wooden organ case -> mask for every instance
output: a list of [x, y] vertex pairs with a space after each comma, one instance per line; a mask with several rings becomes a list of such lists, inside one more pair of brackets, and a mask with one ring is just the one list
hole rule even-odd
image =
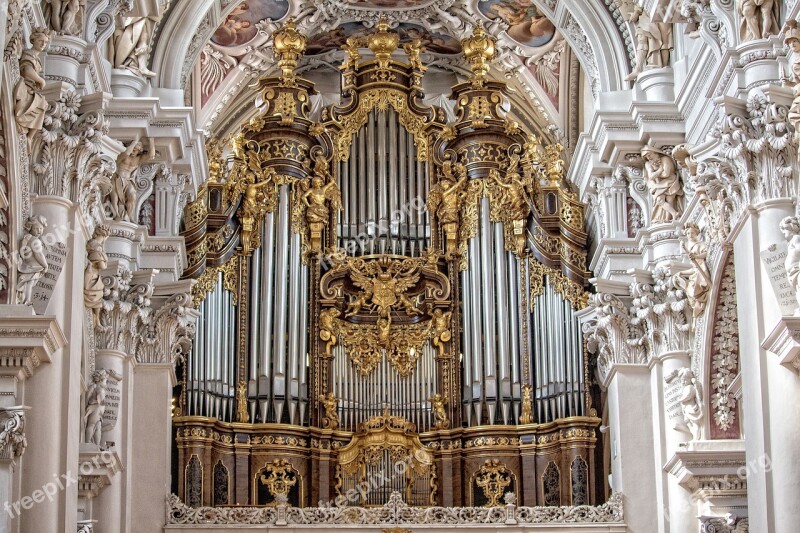
[[347, 39], [341, 103], [310, 116], [311, 83], [294, 75], [307, 40], [290, 22], [274, 34], [275, 53], [282, 75], [261, 79], [259, 112], [227, 143], [209, 142], [210, 177], [195, 200], [186, 207], [184, 228], [189, 260], [185, 276], [196, 279], [195, 303], [203, 314], [191, 354], [184, 363], [174, 425], [177, 450], [176, 492], [188, 505], [270, 505], [281, 497], [298, 507], [330, 502], [352, 505], [381, 505], [397, 490], [410, 505], [501, 505], [504, 493], [514, 491], [522, 505], [595, 504], [596, 432], [600, 422], [591, 403], [588, 362], [575, 313], [586, 306], [586, 259], [583, 208], [565, 180], [560, 145], [544, 145], [511, 119], [505, 85], [488, 77], [495, 41], [478, 29], [462, 43], [473, 76], [453, 88], [455, 120], [447, 123], [445, 110], [423, 104], [421, 43], [402, 42], [383, 20], [369, 36]]

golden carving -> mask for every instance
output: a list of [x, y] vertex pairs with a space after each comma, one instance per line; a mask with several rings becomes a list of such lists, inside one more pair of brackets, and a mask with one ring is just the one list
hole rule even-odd
[[282, 92], [273, 103], [274, 109], [274, 114], [280, 117], [280, 126], [291, 126], [294, 122], [294, 120], [297, 115], [296, 108], [296, 104], [294, 96], [291, 92]]
[[521, 414], [519, 420], [520, 424], [529, 424], [533, 422], [533, 393], [532, 387], [529, 383], [522, 386], [522, 391]]
[[377, 22], [376, 31], [367, 37], [367, 46], [373, 52], [378, 63], [379, 69], [388, 69], [391, 58], [391, 54], [398, 48], [399, 42], [399, 34], [391, 32], [389, 32], [389, 24], [387, 18], [383, 17]]
[[241, 423], [248, 423], [250, 420], [248, 409], [247, 388], [247, 380], [240, 380], [238, 384], [236, 393], [237, 409], [237, 420]]
[[533, 180], [530, 173], [520, 174], [520, 156], [516, 151], [520, 147], [516, 145], [509, 149], [509, 164], [503, 179], [499, 171], [493, 169], [487, 181], [487, 187], [491, 203], [491, 210], [490, 219], [504, 223], [506, 249], [512, 251], [520, 257], [526, 256], [527, 234], [527, 219], [530, 213], [530, 200], [527, 189], [533, 185]]
[[437, 393], [432, 396], [429, 400], [431, 404], [433, 413], [435, 420], [434, 429], [447, 429], [450, 425], [445, 407], [446, 403], [446, 398]]
[[583, 309], [588, 306], [589, 294], [582, 286], [566, 277], [563, 273], [556, 269], [545, 266], [533, 258], [530, 258], [529, 268], [530, 298], [530, 308], [532, 312], [535, 305], [535, 299], [544, 292], [545, 275], [556, 292], [560, 294], [565, 300], [569, 301], [574, 310], [578, 310]]
[[354, 324], [337, 319], [338, 329], [349, 358], [360, 373], [365, 375], [369, 374], [376, 368], [382, 357], [384, 352], [392, 365], [399, 374], [405, 377], [411, 375], [421, 354], [424, 343], [430, 338], [432, 321], [427, 321], [415, 324], [406, 324], [392, 328], [390, 318], [383, 318], [378, 320], [376, 324]]
[[290, 491], [297, 483], [298, 480], [296, 471], [289, 462], [284, 459], [275, 459], [272, 464], [266, 467], [267, 475], [262, 474], [259, 481], [266, 486], [269, 494], [279, 502], [286, 502]]
[[329, 308], [320, 312], [319, 325], [320, 331], [319, 335], [322, 340], [326, 342], [326, 356], [330, 357], [332, 355], [331, 348], [337, 344], [338, 328], [337, 318], [340, 314], [340, 310], [333, 308]]
[[209, 170], [209, 183], [219, 183], [223, 181], [225, 177], [224, 170], [225, 172], [224, 160], [222, 156], [222, 145], [218, 139], [209, 139], [206, 143], [206, 148]]
[[296, 30], [294, 19], [290, 17], [284, 26], [273, 33], [273, 54], [282, 73], [282, 80], [287, 85], [293, 85], [295, 80], [295, 70], [297, 67], [299, 59], [305, 51], [307, 42], [307, 37]]
[[501, 505], [501, 498], [505, 492], [506, 488], [510, 486], [512, 480], [511, 473], [505, 466], [497, 460], [487, 460], [477, 473], [475, 479], [476, 485], [483, 489], [484, 494], [488, 500], [484, 507], [497, 507]]
[[237, 304], [238, 294], [238, 256], [233, 256], [229, 261], [220, 266], [207, 268], [199, 278], [192, 288], [193, 303], [195, 307], [199, 307], [200, 303], [204, 300], [207, 294], [215, 289], [219, 272], [223, 273], [223, 288], [232, 293], [233, 299], [233, 303]]
[[452, 339], [451, 326], [452, 311], [443, 312], [441, 309], [435, 309], [431, 315], [433, 326], [432, 339], [433, 337], [433, 344], [438, 350], [439, 357], [444, 356], [445, 347], [444, 345]]
[[338, 400], [332, 392], [330, 392], [321, 398], [320, 403], [325, 410], [325, 416], [322, 420], [323, 428], [334, 430], [339, 427]]
[[496, 52], [496, 39], [486, 33], [480, 25], [476, 25], [472, 35], [462, 40], [462, 46], [473, 73], [472, 83], [474, 87], [479, 87], [483, 85], [489, 72], [489, 62], [494, 59]]
[[428, 211], [436, 214], [439, 225], [443, 228], [447, 245], [446, 249], [448, 258], [453, 258], [458, 251], [458, 245], [461, 208], [465, 194], [464, 190], [467, 180], [467, 173], [464, 165], [447, 160], [442, 166], [442, 174], [436, 184], [432, 187], [427, 200]]
[[370, 305], [373, 311], [377, 311], [378, 316], [382, 318], [388, 318], [390, 312], [395, 305], [401, 305], [408, 316], [423, 314], [406, 294], [420, 279], [418, 262], [406, 260], [393, 261], [389, 256], [382, 256], [376, 261], [364, 261], [356, 258], [349, 263], [350, 275], [353, 283], [363, 291], [349, 303], [345, 316], [350, 317], [359, 313], [364, 306]]

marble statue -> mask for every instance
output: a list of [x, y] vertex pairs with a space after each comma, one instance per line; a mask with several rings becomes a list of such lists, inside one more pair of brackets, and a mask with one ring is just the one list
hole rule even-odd
[[150, 139], [148, 151], [144, 152], [142, 143], [138, 138], [132, 141], [129, 145], [117, 158], [117, 170], [114, 176], [113, 182], [108, 194], [108, 199], [111, 215], [114, 220], [136, 222], [136, 199], [137, 195], [135, 182], [142, 160], [148, 158], [152, 159], [155, 155], [155, 150], [153, 144], [153, 139]]
[[128, 16], [120, 16], [118, 18], [114, 35], [110, 42], [110, 59], [113, 67], [117, 69], [126, 69], [145, 77], [155, 76], [154, 72], [148, 69], [147, 65], [153, 28], [158, 17]]
[[42, 128], [46, 111], [49, 105], [41, 90], [45, 88], [46, 82], [42, 75], [42, 63], [39, 55], [48, 45], [50, 38], [49, 31], [38, 29], [31, 34], [31, 48], [23, 49], [19, 62], [20, 79], [17, 83], [14, 92], [14, 114], [20, 132], [28, 137], [29, 147], [34, 134]]
[[92, 382], [89, 386], [86, 393], [84, 420], [84, 442], [100, 446], [102, 433], [102, 420], [106, 407], [106, 395], [109, 378], [117, 382], [122, 380], [122, 376], [111, 370], [102, 369], [95, 371], [92, 375]]
[[42, 234], [47, 226], [46, 219], [40, 215], [28, 217], [24, 226], [25, 234], [20, 243], [19, 261], [17, 266], [18, 276], [16, 288], [16, 302], [20, 305], [32, 305], [32, 292], [38, 281], [49, 270], [45, 255], [45, 247], [41, 239]]
[[679, 399], [683, 420], [692, 435], [692, 440], [701, 440], [704, 414], [702, 388], [691, 369], [687, 368], [682, 368], [674, 371], [665, 377], [665, 382], [671, 385], [677, 378], [681, 388]]
[[800, 126], [800, 26], [796, 20], [788, 21], [784, 28], [785, 36], [785, 44], [793, 52], [791, 63], [791, 73], [788, 77], [784, 75], [782, 81], [788, 86], [792, 87], [794, 99], [789, 112], [788, 117], [789, 122], [794, 126], [796, 131]]
[[680, 215], [681, 199], [683, 195], [683, 191], [674, 160], [665, 152], [647, 144], [641, 152], [645, 165], [644, 169], [647, 186], [652, 198], [653, 204], [651, 223], [671, 222], [676, 220]]
[[110, 234], [110, 230], [108, 226], [104, 225], [98, 225], [95, 229], [92, 238], [87, 242], [86, 247], [88, 257], [88, 261], [84, 273], [84, 302], [86, 307], [92, 311], [93, 315], [93, 322], [95, 326], [100, 326], [100, 313], [102, 309], [104, 293], [104, 285], [102, 280], [101, 273], [108, 265], [108, 257], [103, 248], [105, 242]]
[[86, 0], [45, 0], [44, 11], [45, 19], [49, 21], [49, 26], [56, 32], [62, 34], [75, 35], [79, 35], [83, 26], [82, 22], [84, 13]]
[[672, 24], [664, 22], [653, 22], [643, 13], [643, 9], [638, 5], [633, 7], [628, 16], [628, 21], [636, 25], [636, 46], [635, 67], [626, 80], [633, 81], [643, 72], [648, 69], [667, 67], [670, 65], [670, 53], [674, 46], [673, 41]]
[[788, 243], [787, 255], [785, 261], [785, 266], [789, 281], [795, 293], [795, 298], [800, 306], [800, 218], [796, 216], [791, 216], [783, 219], [780, 224], [780, 229]]
[[766, 38], [778, 32], [779, 30], [780, 0], [738, 0], [738, 11], [740, 18], [740, 39], [743, 41]]
[[711, 286], [711, 277], [706, 260], [708, 253], [708, 245], [700, 238], [700, 231], [697, 225], [693, 223], [687, 223], [684, 232], [686, 239], [682, 244], [683, 251], [688, 257], [692, 265], [691, 269], [675, 274], [674, 279], [675, 285], [682, 289], [685, 293], [695, 318], [701, 315], [705, 310]]

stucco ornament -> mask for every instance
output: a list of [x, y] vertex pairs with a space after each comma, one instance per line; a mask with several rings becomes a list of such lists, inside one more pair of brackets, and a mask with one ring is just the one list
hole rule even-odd
[[743, 41], [766, 38], [778, 32], [779, 28], [780, 1], [776, 0], [738, 0], [738, 13], [740, 17], [740, 39]]
[[653, 207], [651, 217], [651, 223], [671, 222], [679, 219], [681, 212], [681, 200], [684, 194], [674, 160], [665, 152], [647, 144], [640, 152], [645, 164], [644, 168], [646, 183], [652, 199]]
[[687, 223], [684, 232], [686, 239], [682, 244], [683, 250], [688, 257], [693, 268], [677, 273], [674, 277], [674, 284], [684, 291], [691, 307], [694, 318], [700, 317], [705, 310], [711, 286], [711, 277], [706, 260], [708, 253], [708, 245], [701, 237], [699, 227], [693, 223]]
[[84, 442], [101, 446], [102, 422], [106, 407], [106, 393], [108, 385], [108, 380], [112, 379], [118, 382], [122, 380], [122, 376], [112, 370], [102, 369], [94, 372], [92, 376], [92, 383], [87, 390], [86, 397], [86, 407], [84, 415], [85, 438]]
[[155, 155], [153, 140], [149, 139], [149, 149], [145, 152], [141, 141], [137, 138], [129, 144], [127, 148], [117, 157], [117, 168], [112, 185], [108, 193], [107, 200], [110, 213], [114, 220], [121, 221], [137, 222], [136, 212], [136, 203], [137, 197], [136, 180], [140, 165], [144, 159], [152, 159]]
[[[790, 284], [795, 292], [795, 298], [800, 306], [800, 218], [794, 216], [783, 218], [780, 224], [780, 229], [788, 243], [787, 255], [785, 261], [785, 266]], [[795, 313], [800, 315], [800, 309]]]
[[702, 428], [704, 413], [702, 390], [701, 385], [690, 368], [682, 368], [674, 371], [665, 377], [666, 383], [670, 384], [678, 380], [681, 390], [679, 398], [683, 420], [688, 428], [692, 436], [692, 440], [700, 440], [702, 436]]
[[42, 234], [47, 226], [46, 219], [40, 215], [28, 217], [24, 227], [26, 233], [21, 240], [19, 249], [18, 276], [16, 288], [16, 303], [20, 305], [31, 305], [33, 289], [39, 280], [48, 270], [48, 265], [45, 255], [45, 247], [41, 239]]
[[88, 259], [84, 274], [84, 302], [86, 307], [92, 311], [93, 317], [93, 322], [96, 327], [100, 325], [100, 315], [103, 305], [103, 299], [105, 287], [100, 273], [108, 266], [108, 257], [103, 248], [105, 242], [110, 234], [110, 230], [108, 226], [104, 225], [98, 225], [95, 229], [92, 238], [87, 242], [86, 247]]
[[77, 36], [82, 32], [83, 22], [86, 0], [45, 0], [44, 9], [45, 18], [48, 22], [50, 27], [57, 33]]
[[113, 38], [110, 42], [110, 59], [114, 68], [121, 69], [126, 69], [145, 77], [152, 77], [156, 74], [147, 67], [147, 63], [149, 55], [153, 29], [159, 17], [127, 16], [119, 16]]
[[784, 28], [785, 36], [785, 44], [793, 53], [790, 67], [791, 69], [789, 76], [783, 76], [782, 82], [793, 89], [794, 98], [788, 115], [788, 119], [797, 132], [800, 127], [800, 28], [797, 20], [788, 21]]
[[14, 92], [14, 112], [19, 131], [28, 137], [29, 147], [36, 132], [42, 129], [46, 112], [48, 108], [48, 103], [41, 91], [45, 87], [46, 82], [42, 75], [43, 66], [40, 57], [41, 52], [47, 47], [51, 36], [47, 30], [37, 29], [31, 35], [31, 48], [23, 49], [19, 62], [20, 79], [17, 83]]

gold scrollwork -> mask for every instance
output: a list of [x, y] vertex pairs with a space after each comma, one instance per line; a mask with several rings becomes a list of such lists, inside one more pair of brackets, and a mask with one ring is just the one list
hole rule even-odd
[[578, 310], [583, 309], [588, 306], [589, 294], [582, 286], [566, 277], [561, 271], [548, 267], [530, 257], [529, 268], [530, 298], [530, 308], [532, 312], [535, 305], [535, 299], [544, 292], [545, 276], [552, 285], [556, 292], [560, 294], [565, 300], [569, 301], [573, 309]]
[[512, 479], [512, 475], [505, 465], [497, 460], [492, 459], [485, 462], [483, 466], [479, 469], [475, 477], [475, 482], [478, 487], [482, 488], [488, 502], [483, 507], [497, 507], [501, 505], [501, 499], [504, 494], [506, 489], [511, 485]]
[[195, 307], [199, 307], [200, 303], [204, 300], [207, 294], [215, 289], [219, 273], [223, 273], [223, 288], [231, 293], [233, 297], [233, 302], [236, 306], [238, 291], [238, 256], [233, 256], [230, 260], [220, 266], [207, 268], [199, 278], [192, 288], [192, 296]]
[[533, 422], [533, 387], [529, 384], [524, 384], [522, 387], [522, 393], [521, 412], [519, 420], [520, 424], [529, 424]]
[[320, 398], [320, 403], [325, 411], [325, 416], [322, 421], [324, 428], [332, 430], [337, 429], [339, 425], [338, 404], [338, 400], [332, 391]]
[[267, 487], [268, 493], [279, 502], [286, 502], [290, 491], [297, 483], [298, 479], [297, 472], [287, 460], [283, 459], [275, 459], [272, 464], [266, 466], [266, 475], [262, 474], [260, 477], [260, 482]]

